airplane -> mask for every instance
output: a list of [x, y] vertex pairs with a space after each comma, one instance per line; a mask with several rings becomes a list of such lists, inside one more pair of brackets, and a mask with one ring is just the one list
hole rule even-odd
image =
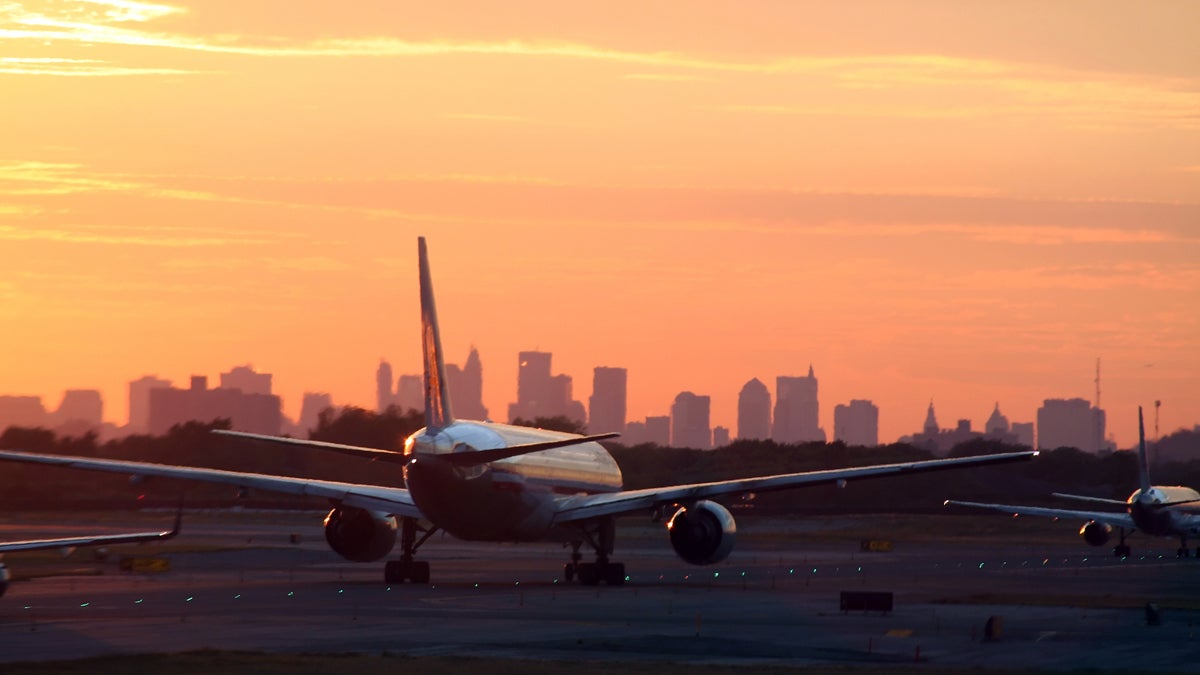
[[[1016, 515], [1029, 515], [1086, 520], [1079, 532], [1086, 542], [1093, 546], [1102, 546], [1108, 542], [1114, 529], [1118, 531], [1119, 541], [1113, 548], [1114, 557], [1129, 557], [1132, 549], [1126, 543], [1127, 536], [1137, 531], [1156, 536], [1178, 536], [1180, 541], [1176, 557], [1189, 557], [1188, 535], [1200, 535], [1200, 494], [1195, 489], [1179, 486], [1157, 486], [1150, 483], [1142, 409], [1139, 405], [1139, 448], [1138, 452], [1139, 486], [1125, 501], [1059, 493], [1053, 493], [1054, 497], [1123, 507], [1123, 511], [1086, 511], [948, 500], [944, 504], [1002, 511]], [[1200, 559], [1200, 546], [1195, 554]]]
[[[103, 535], [96, 535], [51, 539], [0, 542], [0, 556], [7, 552], [59, 549], [71, 549], [81, 546], [108, 545], [171, 539], [179, 533], [181, 527], [182, 509], [177, 514], [173, 527], [170, 531]], [[0, 560], [0, 597], [6, 592], [11, 578], [11, 574], [4, 563]]]
[[[850, 480], [1027, 460], [1038, 454], [1032, 451], [827, 470], [634, 490], [622, 490], [622, 475], [614, 458], [598, 443], [618, 434], [579, 435], [490, 422], [459, 420], [452, 414], [425, 238], [418, 237], [418, 257], [426, 426], [406, 438], [402, 452], [325, 442], [234, 432], [228, 435], [341, 452], [401, 465], [405, 488], [137, 462], [2, 451], [0, 459], [148, 476], [163, 476], [229, 484], [239, 487], [329, 498], [333, 507], [324, 520], [324, 534], [331, 549], [347, 560], [370, 563], [387, 557], [399, 540], [401, 557], [385, 562], [384, 577], [387, 583], [430, 583], [430, 564], [415, 557], [420, 547], [438, 530], [463, 540], [502, 542], [560, 541], [572, 547], [571, 559], [563, 567], [564, 580], [590, 585], [623, 585], [627, 579], [624, 564], [609, 559], [614, 550], [616, 516], [642, 513], [660, 518], [673, 511], [666, 524], [669, 542], [680, 559], [699, 566], [722, 562], [734, 548], [737, 526], [731, 512], [712, 498], [793, 487], [845, 483]], [[596, 554], [595, 562], [583, 562], [580, 550], [585, 544]]]

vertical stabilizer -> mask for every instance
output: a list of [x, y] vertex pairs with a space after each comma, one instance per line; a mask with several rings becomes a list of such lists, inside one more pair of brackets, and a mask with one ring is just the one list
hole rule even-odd
[[1149, 473], [1142, 408], [1139, 406], [1138, 412], [1139, 418], [1139, 438], [1138, 463], [1140, 487], [1143, 495], [1148, 493], [1151, 487]]
[[425, 239], [418, 237], [421, 307], [422, 343], [424, 370], [424, 386], [426, 427], [432, 430], [444, 428], [453, 422], [449, 393], [445, 374], [444, 361], [440, 338]]

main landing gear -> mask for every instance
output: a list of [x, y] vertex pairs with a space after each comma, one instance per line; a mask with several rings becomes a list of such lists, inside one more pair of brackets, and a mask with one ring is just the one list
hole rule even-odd
[[[577, 576], [580, 584], [592, 586], [598, 585], [601, 581], [610, 586], [624, 585], [626, 578], [624, 563], [610, 561], [607, 556], [613, 552], [615, 535], [615, 522], [613, 518], [605, 518], [590, 526], [585, 526], [580, 529], [583, 539], [570, 542], [572, 549], [571, 562], [564, 565], [564, 577], [567, 582], [572, 582]], [[597, 559], [595, 563], [581, 562], [580, 548], [585, 541], [597, 552]]]
[[[385, 583], [401, 583], [408, 581], [417, 584], [428, 584], [430, 580], [430, 566], [428, 562], [415, 560], [414, 556], [418, 548], [436, 532], [437, 528], [432, 526], [428, 528], [422, 527], [415, 518], [406, 517], [401, 519], [401, 543], [402, 553], [400, 559], [387, 561], [384, 569]], [[422, 532], [421, 538], [417, 539], [417, 532]]]
[[[1185, 535], [1180, 535], [1180, 547], [1177, 551], [1177, 558], [1186, 558], [1190, 557], [1190, 551], [1187, 544], [1187, 539]], [[1200, 547], [1197, 547], [1197, 557], [1200, 558]]]
[[1119, 527], [1118, 531], [1120, 539], [1118, 544], [1113, 549], [1114, 557], [1121, 558], [1128, 558], [1131, 554], [1131, 547], [1126, 544], [1127, 530], [1123, 527]]

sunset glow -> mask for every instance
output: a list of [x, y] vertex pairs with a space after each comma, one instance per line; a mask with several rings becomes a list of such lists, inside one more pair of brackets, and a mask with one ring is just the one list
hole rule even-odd
[[328, 391], [336, 403], [374, 407], [374, 372], [382, 356], [400, 373], [421, 372], [415, 237], [428, 238], [446, 353], [460, 363], [474, 344], [483, 358], [485, 403], [498, 420], [516, 396], [517, 352], [553, 351], [555, 372], [573, 376], [575, 398], [586, 402], [595, 365], [629, 369], [629, 420], [664, 414], [683, 390], [712, 396], [712, 423], [736, 430], [737, 393], [746, 381], [815, 372], [820, 381], [821, 425], [832, 434], [834, 405], [867, 398], [880, 407], [880, 441], [919, 431], [931, 399], [943, 428], [968, 417], [979, 430], [996, 402], [1013, 422], [1033, 422], [1043, 398], [1095, 398], [1095, 359], [1102, 359], [1101, 403], [1118, 446], [1136, 443], [1136, 407], [1161, 400], [1161, 433], [1200, 424], [1200, 4], [1179, 2], [705, 2], [303, 3], [270, 0], [0, 2], [0, 394], [37, 395], [52, 409], [66, 389], [99, 388], [109, 421], [126, 422], [129, 381], [150, 373], [176, 382], [246, 364], [272, 374], [287, 415], [297, 417], [303, 391]]

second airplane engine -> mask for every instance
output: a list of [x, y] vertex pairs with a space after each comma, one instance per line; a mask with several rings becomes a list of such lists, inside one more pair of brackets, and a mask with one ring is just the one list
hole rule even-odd
[[1080, 530], [1080, 534], [1089, 545], [1096, 546], [1101, 546], [1108, 542], [1112, 531], [1112, 527], [1106, 524], [1093, 521], [1087, 521]]
[[397, 541], [398, 523], [395, 517], [387, 514], [354, 507], [336, 507], [324, 519], [324, 533], [327, 541], [333, 550], [345, 559], [356, 562], [371, 562], [381, 559], [391, 551]]
[[667, 524], [671, 546], [682, 560], [695, 565], [705, 565], [717, 563], [725, 559], [733, 549], [736, 537], [736, 525], [732, 514], [717, 502], [702, 500], [689, 507], [680, 508]]

